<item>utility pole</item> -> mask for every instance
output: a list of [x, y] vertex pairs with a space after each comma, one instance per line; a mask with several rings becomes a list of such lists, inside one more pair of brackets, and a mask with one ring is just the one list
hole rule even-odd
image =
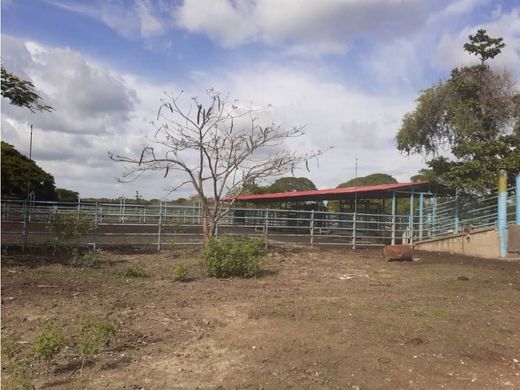
[[[31, 164], [28, 164], [28, 169], [27, 188], [27, 200], [29, 200], [30, 190], [31, 169]], [[33, 130], [33, 124], [31, 124], [30, 127], [30, 136], [29, 155], [29, 160], [32, 160], [32, 150]]]
[[356, 156], [355, 161], [355, 176], [357, 179], [358, 173], [358, 159]]

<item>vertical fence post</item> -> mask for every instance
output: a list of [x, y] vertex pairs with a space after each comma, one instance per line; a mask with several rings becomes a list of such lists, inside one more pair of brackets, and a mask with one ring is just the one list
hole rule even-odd
[[352, 249], [356, 249], [356, 231], [357, 225], [356, 216], [356, 212], [354, 212], [353, 215], [352, 232]]
[[269, 219], [269, 209], [266, 209], [265, 214], [265, 224], [264, 228], [265, 246], [266, 251], [268, 247], [268, 237]]
[[25, 252], [28, 239], [28, 230], [27, 221], [28, 215], [27, 217], [28, 210], [27, 203], [27, 199], [25, 199], [23, 205], [23, 239], [22, 248], [23, 252]]
[[455, 196], [454, 213], [454, 233], [458, 233], [460, 229], [459, 209], [459, 200], [458, 191], [457, 191]]
[[158, 234], [157, 247], [157, 251], [160, 251], [161, 249], [161, 242], [162, 224], [163, 204], [161, 199], [159, 207], [158, 226]]
[[499, 174], [498, 185], [498, 230], [500, 245], [500, 257], [507, 257], [507, 174], [505, 170], [500, 170]]
[[395, 245], [396, 241], [396, 199], [395, 190], [392, 195], [392, 229], [391, 233], [392, 235], [391, 240], [391, 244], [394, 245]]
[[315, 211], [313, 209], [311, 212], [310, 229], [310, 242], [312, 248], [314, 244], [314, 215]]
[[98, 217], [98, 202], [96, 202], [95, 207], [94, 223], [93, 238], [93, 250], [96, 251], [97, 249], [97, 235]]
[[421, 192], [419, 196], [419, 240], [422, 240], [423, 238], [423, 226], [424, 218], [423, 214], [424, 214], [423, 208], [424, 200], [424, 193]]
[[410, 206], [409, 213], [409, 239], [408, 244], [411, 245], [413, 244], [414, 226], [414, 195], [413, 191], [410, 195], [410, 203], [409, 208]]
[[516, 177], [516, 211], [515, 209], [516, 217], [516, 224], [519, 225], [520, 225], [520, 173], [518, 173]]

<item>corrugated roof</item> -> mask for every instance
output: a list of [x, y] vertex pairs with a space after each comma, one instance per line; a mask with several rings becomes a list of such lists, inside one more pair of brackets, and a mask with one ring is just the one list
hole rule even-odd
[[[304, 201], [350, 199], [357, 193], [358, 198], [373, 198], [377, 196], [387, 197], [391, 195], [393, 191], [409, 189], [419, 192], [427, 192], [431, 190], [432, 182], [426, 181], [412, 182], [372, 185], [361, 186], [342, 188], [315, 190], [263, 194], [241, 195], [236, 198], [237, 201], [266, 201]], [[227, 200], [232, 200], [234, 197], [228, 197]]]

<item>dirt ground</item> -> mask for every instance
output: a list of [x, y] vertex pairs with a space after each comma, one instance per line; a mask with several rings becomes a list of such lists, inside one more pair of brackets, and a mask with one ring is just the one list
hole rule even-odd
[[[476, 259], [452, 255], [417, 252], [415, 261], [406, 263], [384, 262], [379, 251], [357, 251], [333, 249], [288, 248], [271, 251], [263, 263], [261, 276], [250, 279], [212, 279], [205, 276], [198, 265], [199, 254], [193, 251], [150, 253], [101, 251], [102, 266], [98, 268], [76, 268], [48, 256], [4, 254], [2, 258], [2, 339], [17, 346], [17, 352], [31, 361], [24, 375], [38, 389], [427, 389], [520, 389], [520, 263]], [[33, 338], [48, 319], [54, 319], [68, 338], [72, 337], [78, 318], [84, 314], [118, 321], [118, 330], [109, 346], [88, 362], [80, 373], [80, 360], [72, 342], [51, 364], [30, 360]], [[190, 281], [174, 282], [169, 271], [176, 261], [188, 264]], [[141, 265], [151, 276], [144, 278], [124, 278], [119, 272], [130, 265]], [[17, 356], [6, 356], [3, 349], [2, 382], [17, 380], [8, 363]]]

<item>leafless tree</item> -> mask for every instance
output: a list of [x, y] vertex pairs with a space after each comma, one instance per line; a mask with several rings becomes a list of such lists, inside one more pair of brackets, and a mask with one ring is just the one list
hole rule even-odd
[[162, 171], [165, 178], [172, 173], [180, 173], [183, 181], [174, 187], [172, 191], [190, 183], [195, 190], [201, 203], [204, 240], [206, 244], [214, 235], [217, 223], [228, 213], [238, 197], [247, 186], [264, 179], [280, 176], [294, 169], [298, 164], [304, 163], [308, 170], [308, 160], [322, 154], [320, 150], [306, 153], [292, 152], [284, 149], [284, 140], [304, 135], [302, 126], [287, 129], [273, 123], [267, 126], [262, 126], [256, 114], [260, 111], [251, 104], [244, 108], [237, 100], [232, 100], [209, 88], [204, 99], [204, 104], [195, 96], [183, 107], [183, 92], [176, 96], [165, 95], [158, 112], [155, 134], [149, 145], [144, 147], [140, 156], [123, 156], [110, 153], [110, 158], [115, 161], [127, 163], [127, 169], [121, 180], [133, 180], [148, 171]]

